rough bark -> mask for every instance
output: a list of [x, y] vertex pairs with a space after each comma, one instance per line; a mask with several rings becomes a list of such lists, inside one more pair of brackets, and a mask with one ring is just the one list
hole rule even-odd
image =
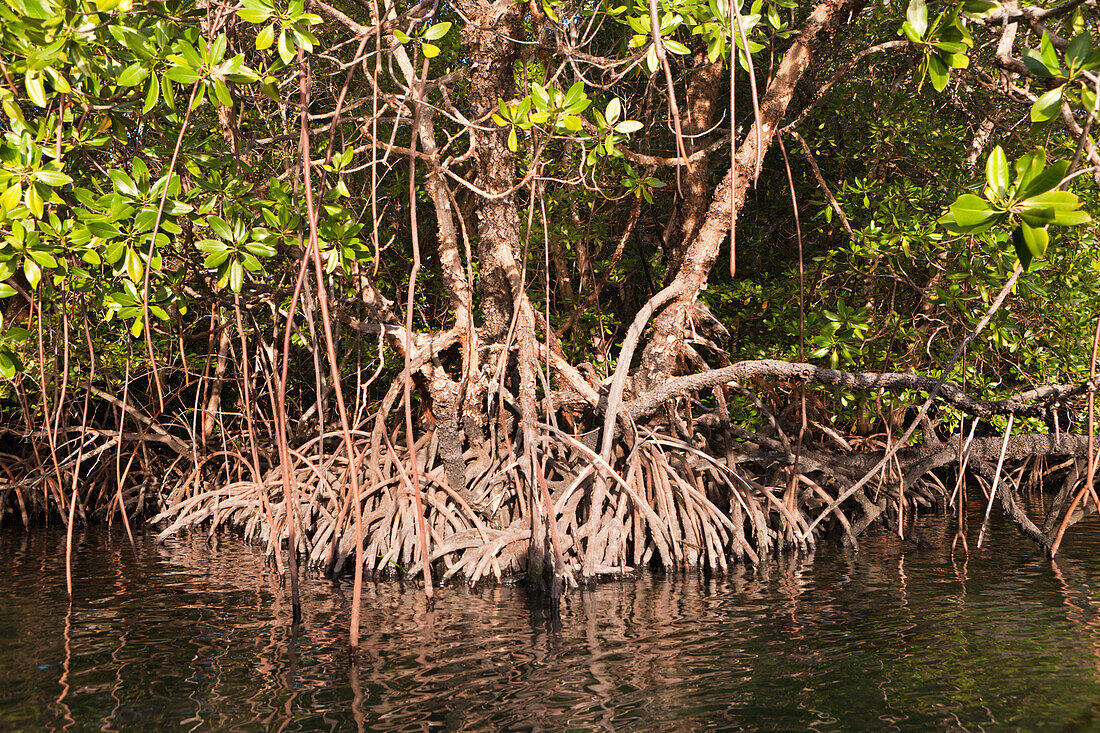
[[488, 117], [497, 107], [499, 99], [511, 99], [514, 91], [514, 63], [518, 56], [516, 39], [521, 37], [525, 7], [510, 0], [459, 0], [454, 4], [470, 22], [464, 27], [462, 37], [465, 51], [470, 63], [469, 99], [472, 119], [479, 124], [470, 132], [476, 154], [478, 186], [492, 196], [480, 201], [476, 214], [478, 238], [477, 255], [479, 266], [478, 289], [481, 300], [480, 309], [485, 337], [491, 341], [500, 341], [508, 331], [513, 315], [513, 294], [519, 275], [515, 258], [519, 250], [520, 223], [514, 194], [508, 192], [515, 184], [515, 155], [508, 149], [505, 131], [496, 129]]
[[938, 378], [912, 373], [867, 372], [857, 373], [824, 368], [809, 364], [766, 359], [741, 361], [726, 367], [670, 379], [656, 387], [641, 394], [625, 405], [625, 411], [635, 420], [650, 416], [664, 403], [695, 391], [761, 377], [798, 382], [810, 382], [861, 390], [883, 389], [897, 391], [916, 389], [928, 392], [938, 388], [940, 398], [972, 415], [986, 417], [996, 414], [1013, 414], [1023, 417], [1046, 417], [1063, 408], [1066, 402], [1085, 393], [1090, 383], [1044, 386], [997, 401], [976, 400], [966, 395], [962, 388], [951, 382], [941, 383]]

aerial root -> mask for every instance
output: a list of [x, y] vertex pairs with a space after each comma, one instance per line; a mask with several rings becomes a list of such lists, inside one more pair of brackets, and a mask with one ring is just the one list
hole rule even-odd
[[[858, 493], [845, 508], [832, 510], [832, 519], [809, 532], [810, 523], [852, 479], [807, 457], [792, 479], [793, 463], [767, 451], [732, 452], [719, 458], [667, 435], [649, 432], [621, 455], [613, 469], [582, 442], [555, 429], [541, 432], [537, 447], [568, 576], [587, 579], [626, 575], [647, 566], [673, 570], [697, 568], [724, 574], [735, 561], [753, 562], [782, 549], [811, 550], [830, 526], [854, 543], [857, 535], [897, 501], [885, 484], [877, 493]], [[468, 486], [460, 493], [450, 488], [436, 442], [429, 433], [415, 445], [428, 536], [429, 561], [444, 582], [460, 577], [471, 584], [523, 574], [532, 533], [533, 486], [505, 451], [468, 451]], [[400, 439], [379, 441], [372, 449], [369, 435], [357, 433], [356, 454], [371, 454], [359, 467], [364, 572], [370, 577], [415, 577], [421, 570], [414, 504], [408, 482], [409, 452]], [[339, 573], [355, 555], [355, 530], [347, 455], [336, 434], [293, 451], [300, 557], [312, 567]], [[159, 535], [162, 539], [199, 524], [236, 529], [274, 555], [287, 539], [287, 504], [279, 468], [271, 467], [260, 480], [237, 480], [196, 490], [193, 481], [170, 492], [166, 509], [153, 520], [168, 523]], [[918, 505], [946, 498], [941, 483], [920, 482], [906, 488], [907, 514]], [[264, 499], [271, 508], [271, 525], [263, 511]], [[604, 482], [605, 491], [594, 491], [596, 482]], [[517, 431], [512, 455], [519, 453]]]
[[[209, 534], [227, 528], [262, 546], [279, 568], [288, 537], [288, 494], [294, 494], [298, 559], [318, 571], [338, 573], [353, 565], [356, 553], [355, 501], [362, 519], [362, 567], [368, 577], [416, 577], [422, 570], [409, 462], [416, 459], [432, 574], [444, 582], [460, 578], [472, 585], [526, 574], [536, 511], [547, 512], [534, 494], [544, 489], [515, 458], [524, 454], [522, 430], [509, 432], [510, 450], [484, 443], [468, 449], [464, 455], [466, 487], [452, 489], [434, 431], [423, 434], [410, 452], [400, 433], [352, 431], [357, 465], [350, 467], [341, 432], [330, 432], [289, 451], [294, 492], [285, 492], [282, 468], [271, 464], [260, 474], [241, 452], [229, 449], [211, 453], [192, 467], [178, 459], [166, 468], [136, 443], [121, 445], [105, 431], [59, 444], [62, 485], [51, 463], [35, 460], [31, 452], [0, 456], [0, 508], [28, 521], [49, 511], [67, 515], [72, 451], [83, 444], [85, 459], [73, 514], [80, 519], [117, 516], [121, 509], [132, 515], [144, 502], [159, 503], [160, 540], [201, 527]], [[627, 575], [641, 569], [728, 571], [735, 562], [758, 563], [780, 550], [810, 551], [829, 533], [853, 547], [872, 523], [885, 522], [896, 529], [917, 511], [958, 501], [958, 491], [936, 474], [958, 465], [959, 440], [918, 447], [840, 505], [833, 505], [874, 462], [874, 452], [829, 454], [806, 449], [796, 457], [775, 440], [731, 425], [726, 427], [739, 441], [726, 443], [717, 432], [690, 440], [646, 429], [628, 445], [618, 442], [611, 466], [603, 461], [586, 438], [540, 424], [534, 451], [551, 508], [559, 543], [563, 567], [554, 570], [566, 583]], [[1071, 457], [1046, 470], [1062, 486], [1043, 523], [1029, 518], [1014, 498], [1016, 480], [1004, 478], [997, 493], [1005, 513], [1039, 544], [1049, 548], [1051, 528], [1066, 510], [1066, 498], [1081, 481], [1076, 437], [1014, 436], [1007, 445], [1008, 461], [1021, 468], [1038, 455]], [[992, 484], [995, 453], [1007, 446], [1000, 439], [968, 441], [969, 472]], [[359, 496], [351, 496], [352, 471], [358, 471]], [[101, 460], [119, 451], [120, 461]]]

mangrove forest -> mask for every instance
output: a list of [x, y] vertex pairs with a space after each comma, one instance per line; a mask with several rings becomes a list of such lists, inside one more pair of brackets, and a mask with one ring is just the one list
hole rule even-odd
[[855, 549], [872, 526], [919, 546], [918, 514], [942, 513], [956, 558], [987, 542], [995, 509], [1035, 551], [1053, 558], [1077, 521], [1097, 511], [1094, 395], [1100, 334], [1100, 253], [1093, 216], [1100, 210], [1100, 16], [1096, 0], [817, 0], [2, 0], [0, 27], [0, 523], [7, 534], [46, 524], [67, 532], [70, 567], [74, 527], [147, 525], [160, 539], [232, 533], [261, 548], [298, 603], [298, 580], [307, 571], [349, 578], [351, 649], [358, 649], [364, 578], [404, 578], [430, 601], [442, 583], [482, 586], [516, 579], [551, 607], [598, 580], [688, 570], [714, 577], [835, 542]]

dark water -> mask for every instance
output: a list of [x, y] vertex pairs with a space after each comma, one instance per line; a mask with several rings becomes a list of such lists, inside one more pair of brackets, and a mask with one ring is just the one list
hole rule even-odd
[[358, 669], [349, 665], [346, 650], [350, 587], [315, 578], [303, 583], [304, 626], [292, 632], [288, 596], [252, 549], [224, 538], [215, 548], [199, 537], [160, 546], [141, 538], [136, 560], [123, 535], [100, 530], [79, 534], [75, 568], [76, 602], [67, 610], [63, 534], [7, 532], [0, 540], [0, 730], [628, 730], [1100, 730], [1100, 522], [1076, 526], [1055, 565], [1009, 527], [996, 523], [991, 543], [962, 563], [948, 559], [949, 535], [941, 520], [924, 520], [933, 549], [917, 550], [883, 533], [868, 539], [859, 555], [825, 547], [811, 557], [789, 557], [764, 572], [742, 567], [724, 579], [645, 577], [570, 595], [557, 625], [514, 587], [444, 588], [430, 613], [413, 586], [381, 582], [366, 588], [363, 653]]

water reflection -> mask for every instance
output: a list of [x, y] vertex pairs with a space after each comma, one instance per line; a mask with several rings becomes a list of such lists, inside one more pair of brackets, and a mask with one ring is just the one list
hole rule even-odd
[[629, 730], [768, 729], [859, 730], [1091, 728], [1100, 720], [1100, 607], [1094, 589], [1100, 580], [1100, 524], [1079, 524], [1056, 565], [1047, 561], [1006, 525], [995, 525], [989, 543], [969, 555], [949, 555], [954, 523], [931, 519], [921, 530], [931, 548], [918, 550], [886, 533], [868, 539], [859, 554], [824, 547], [812, 556], [785, 555], [765, 570], [736, 565], [726, 578], [648, 576], [573, 593], [557, 618], [547, 614], [516, 587], [443, 588], [432, 611], [415, 587], [382, 582], [365, 588], [362, 653], [352, 666], [346, 651], [350, 587], [317, 577], [302, 582], [304, 624], [292, 629], [289, 593], [253, 549], [225, 539], [213, 545], [200, 535], [159, 546], [141, 537], [136, 558], [122, 534], [91, 530], [78, 537], [75, 569], [76, 599], [70, 609], [65, 592], [63, 537], [48, 531], [0, 537], [6, 572], [0, 576], [0, 729], [127, 731], [166, 728], [190, 730]]

